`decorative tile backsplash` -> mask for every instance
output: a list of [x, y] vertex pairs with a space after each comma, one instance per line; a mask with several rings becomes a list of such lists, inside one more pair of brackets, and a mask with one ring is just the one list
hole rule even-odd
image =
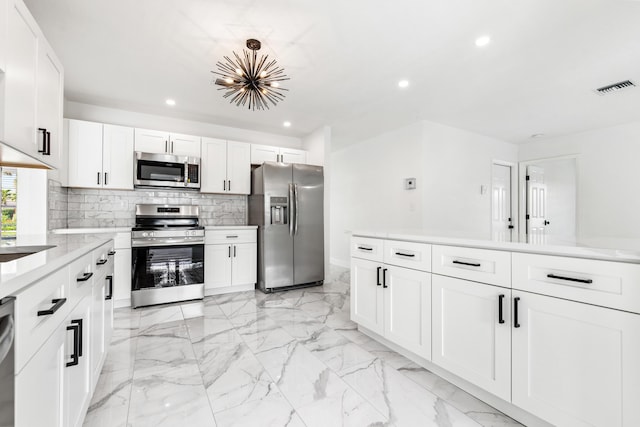
[[97, 227], [129, 227], [135, 224], [135, 204], [172, 204], [195, 205], [200, 206], [200, 215], [201, 225], [245, 225], [247, 221], [247, 196], [237, 195], [204, 194], [196, 192], [161, 190], [143, 190], [139, 189], [132, 191], [65, 188], [55, 181], [49, 179], [49, 229], [62, 228]]

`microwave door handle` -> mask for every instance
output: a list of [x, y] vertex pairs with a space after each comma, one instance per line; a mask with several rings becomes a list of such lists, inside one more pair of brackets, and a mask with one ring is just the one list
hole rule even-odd
[[189, 161], [185, 160], [184, 167], [184, 186], [187, 187], [188, 183], [188, 173], [189, 175], [188, 166], [188, 162]]

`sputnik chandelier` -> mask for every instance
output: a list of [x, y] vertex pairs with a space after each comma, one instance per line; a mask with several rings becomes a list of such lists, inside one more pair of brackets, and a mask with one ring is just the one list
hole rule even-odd
[[278, 66], [275, 59], [268, 62], [268, 55], [261, 56], [258, 60], [257, 52], [261, 47], [260, 41], [253, 39], [246, 40], [246, 45], [250, 52], [243, 49], [243, 58], [233, 51], [234, 60], [225, 55], [225, 62], [218, 61], [216, 65], [218, 70], [210, 72], [223, 77], [215, 79], [214, 83], [222, 87], [217, 90], [225, 90], [224, 98], [231, 98], [230, 102], [239, 106], [248, 104], [248, 109], [255, 110], [269, 109], [269, 102], [275, 106], [280, 101], [285, 99], [284, 91], [288, 90], [280, 87], [280, 82], [290, 79], [284, 73], [284, 69]]

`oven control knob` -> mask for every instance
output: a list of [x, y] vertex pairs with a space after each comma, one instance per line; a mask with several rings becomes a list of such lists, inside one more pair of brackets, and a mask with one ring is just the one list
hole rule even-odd
[[194, 236], [198, 233], [196, 231], [192, 231], [192, 235]]

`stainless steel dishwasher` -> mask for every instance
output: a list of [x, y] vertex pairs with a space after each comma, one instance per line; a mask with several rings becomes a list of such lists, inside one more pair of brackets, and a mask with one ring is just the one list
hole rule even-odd
[[0, 300], [0, 427], [14, 427], [14, 382], [15, 377], [14, 368], [14, 334], [15, 330], [14, 317], [14, 306], [15, 298], [11, 297], [7, 297]]

